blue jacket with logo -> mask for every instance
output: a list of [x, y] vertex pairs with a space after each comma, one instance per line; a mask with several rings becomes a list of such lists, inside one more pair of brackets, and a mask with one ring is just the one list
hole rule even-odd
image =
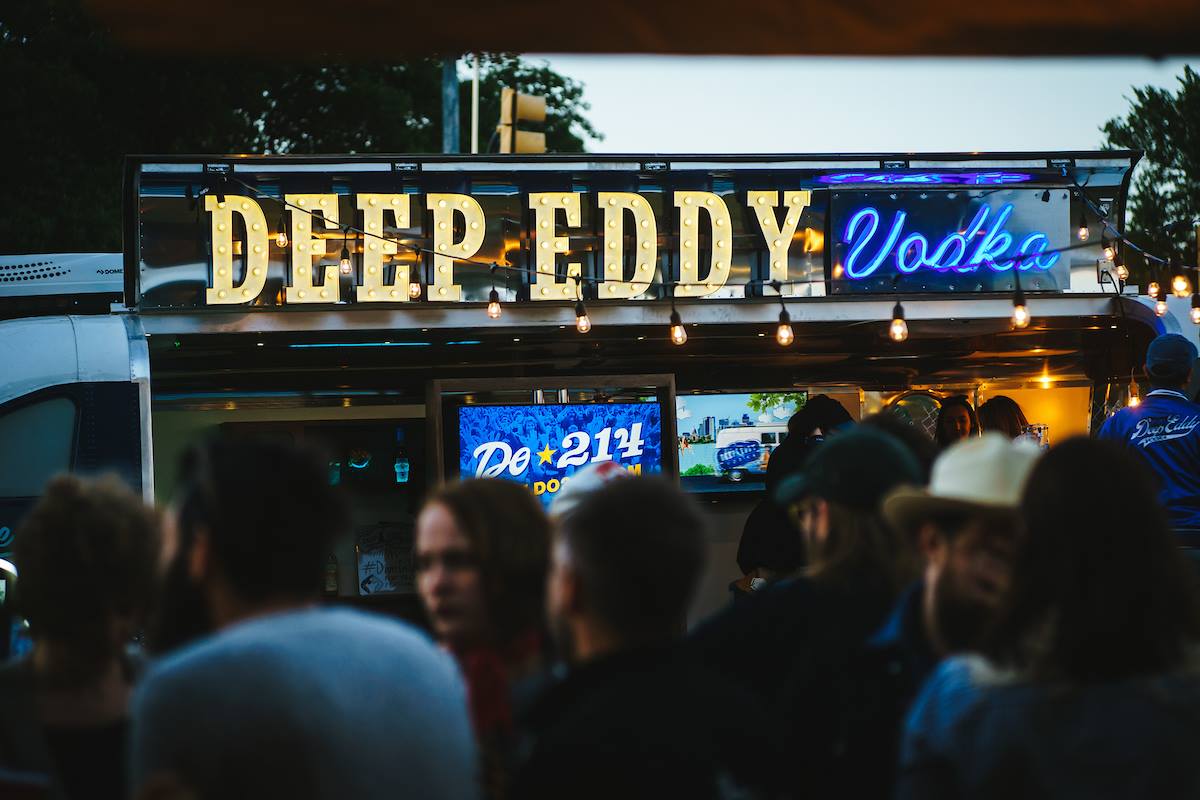
[[1099, 434], [1100, 438], [1123, 442], [1133, 447], [1142, 456], [1157, 475], [1161, 484], [1160, 498], [1167, 510], [1173, 528], [1200, 528], [1200, 405], [1189, 401], [1182, 392], [1166, 389], [1157, 389], [1150, 392], [1138, 406], [1121, 409], [1106, 421]]

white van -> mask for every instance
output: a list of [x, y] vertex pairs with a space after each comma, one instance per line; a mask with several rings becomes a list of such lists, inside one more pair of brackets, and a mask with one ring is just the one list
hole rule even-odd
[[721, 429], [716, 435], [714, 453], [714, 473], [720, 478], [734, 482], [740, 482], [749, 475], [765, 475], [770, 453], [788, 436], [786, 423], [745, 426], [733, 426]]

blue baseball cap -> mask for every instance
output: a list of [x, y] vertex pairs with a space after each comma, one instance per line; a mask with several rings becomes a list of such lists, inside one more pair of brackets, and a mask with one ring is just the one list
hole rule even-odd
[[1148, 375], [1152, 377], [1168, 378], [1175, 377], [1183, 378], [1187, 376], [1197, 358], [1197, 347], [1191, 342], [1180, 334], [1168, 333], [1156, 337], [1149, 345], [1145, 361], [1145, 368]]

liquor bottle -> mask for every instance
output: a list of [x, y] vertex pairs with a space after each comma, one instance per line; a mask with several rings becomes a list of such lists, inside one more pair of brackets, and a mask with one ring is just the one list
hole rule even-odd
[[338, 562], [335, 555], [331, 553], [325, 567], [324, 573], [323, 588], [324, 594], [332, 596], [336, 596], [339, 590], [338, 571]]

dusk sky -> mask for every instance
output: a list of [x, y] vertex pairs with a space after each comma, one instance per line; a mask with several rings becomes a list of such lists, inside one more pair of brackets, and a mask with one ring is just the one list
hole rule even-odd
[[766, 152], [862, 152], [1048, 150], [1093, 149], [1102, 145], [1101, 124], [1127, 112], [1135, 85], [1174, 87], [1186, 61], [1133, 59], [891, 59], [760, 57], [573, 56], [533, 55], [548, 60], [557, 71], [583, 82], [592, 122], [607, 138], [588, 144], [592, 152], [692, 152], [715, 153]]

